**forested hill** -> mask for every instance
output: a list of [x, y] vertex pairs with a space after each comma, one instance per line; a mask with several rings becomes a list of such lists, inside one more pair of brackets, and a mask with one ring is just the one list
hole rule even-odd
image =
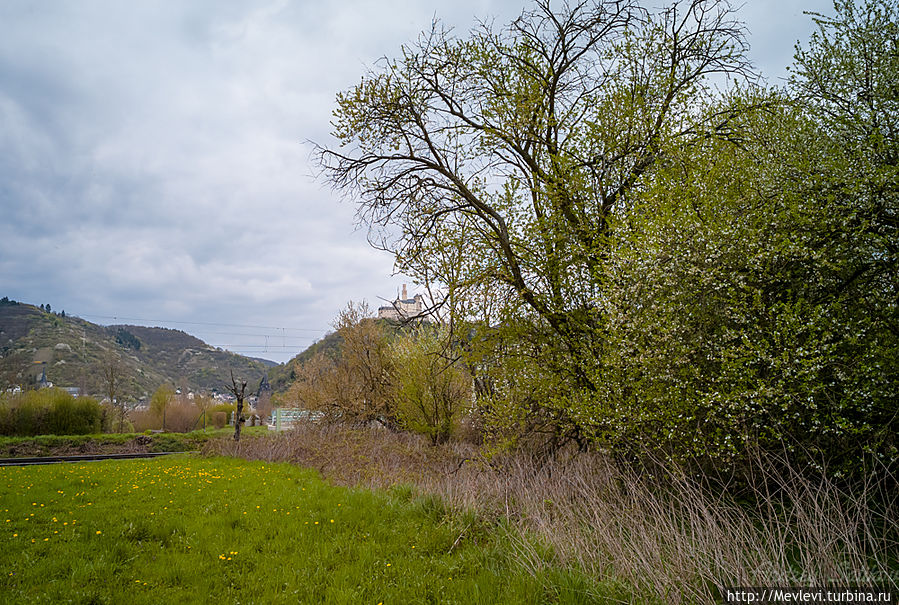
[[138, 399], [152, 393], [161, 385], [167, 383], [195, 390], [223, 390], [230, 382], [230, 372], [247, 379], [254, 391], [267, 370], [268, 363], [211, 347], [201, 340], [182, 331], [164, 328], [124, 325], [102, 326], [80, 319], [4, 298], [0, 302], [0, 388], [31, 385], [46, 371], [46, 379], [56, 386], [85, 388], [88, 393], [100, 395], [104, 392], [104, 370], [114, 366], [119, 375], [119, 391], [123, 396]]
[[272, 389], [278, 393], [286, 391], [295, 380], [298, 367], [316, 355], [322, 353], [334, 357], [339, 356], [339, 347], [343, 339], [339, 332], [330, 332], [323, 338], [314, 343], [302, 352], [284, 364], [270, 369], [268, 374]]
[[[304, 364], [320, 354], [333, 359], [341, 358], [341, 348], [344, 338], [340, 329], [329, 333], [287, 362], [269, 369], [268, 374], [270, 385], [275, 393], [281, 393], [286, 392], [296, 379], [298, 371]], [[364, 322], [375, 322], [385, 333], [390, 340], [401, 334], [406, 333], [419, 324], [406, 324], [383, 319], [367, 318]]]

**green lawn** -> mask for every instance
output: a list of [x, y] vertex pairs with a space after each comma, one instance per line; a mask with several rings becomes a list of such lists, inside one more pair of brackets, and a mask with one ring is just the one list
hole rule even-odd
[[526, 573], [515, 562], [507, 534], [465, 515], [448, 514], [436, 500], [413, 498], [409, 490], [398, 489], [381, 493], [333, 487], [320, 480], [316, 473], [285, 464], [267, 464], [224, 458], [200, 458], [181, 455], [162, 459], [0, 468], [0, 603], [354, 603], [516, 603], [589, 602], [587, 579], [557, 571], [538, 578]]

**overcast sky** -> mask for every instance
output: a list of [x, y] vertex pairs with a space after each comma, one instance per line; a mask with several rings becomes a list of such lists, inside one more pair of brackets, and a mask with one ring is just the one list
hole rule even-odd
[[[101, 324], [129, 323], [182, 329], [216, 346], [284, 362], [323, 335], [347, 300], [367, 300], [373, 308], [394, 297], [404, 278], [392, 275], [392, 257], [368, 247], [364, 232], [354, 231], [354, 208], [313, 179], [307, 140], [332, 145], [329, 123], [336, 93], [357, 83], [364, 70], [383, 56], [394, 56], [437, 16], [463, 33], [480, 17], [494, 17], [503, 24], [521, 12], [523, 2], [462, 0], [443, 3], [431, 0], [257, 1], [189, 0], [182, 1], [0, 0], [0, 296], [61, 310]], [[796, 40], [807, 40], [813, 24], [803, 10], [831, 11], [824, 0], [747, 0], [739, 14], [749, 28], [750, 56], [770, 82], [785, 76]]]

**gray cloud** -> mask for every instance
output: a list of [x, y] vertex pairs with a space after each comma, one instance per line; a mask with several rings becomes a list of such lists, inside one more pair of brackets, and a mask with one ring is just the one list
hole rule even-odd
[[[413, 39], [436, 16], [463, 33], [480, 17], [496, 16], [500, 24], [519, 14], [522, 5], [515, 2], [407, 0], [357, 0], [335, 4], [309, 1], [229, 2], [214, 0], [183, 2], [52, 1], [37, 3], [12, 0], [0, 4], [0, 286], [0, 294], [109, 323], [112, 317], [151, 320], [184, 329], [213, 344], [236, 345], [282, 362], [322, 335], [347, 299], [368, 299], [373, 307], [394, 294], [403, 277], [391, 277], [393, 259], [368, 247], [364, 233], [354, 232], [354, 208], [311, 179], [308, 139], [328, 143], [334, 94], [356, 83], [366, 67]], [[808, 17], [801, 17], [799, 0], [754, 0], [742, 10], [757, 45], [752, 55], [763, 71], [780, 70], [789, 62], [794, 39], [807, 37]], [[284, 329], [242, 332], [238, 325], [268, 326]], [[238, 332], [257, 334], [233, 344]]]

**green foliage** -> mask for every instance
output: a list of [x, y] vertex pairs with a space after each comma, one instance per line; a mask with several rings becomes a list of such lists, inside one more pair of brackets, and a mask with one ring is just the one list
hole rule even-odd
[[35, 391], [28, 391], [20, 395], [7, 397], [0, 400], [0, 435], [39, 435], [43, 434], [76, 435], [99, 433], [102, 427], [103, 412], [99, 403], [91, 398], [76, 398], [61, 389], [52, 388]]
[[156, 452], [181, 452], [191, 450], [195, 448], [195, 444], [190, 441], [183, 433], [165, 433], [156, 436], [153, 440], [151, 451]]
[[723, 2], [700, 2], [702, 10], [645, 10], [633, 3], [606, 1], [553, 6], [542, 1], [503, 31], [484, 25], [463, 39], [437, 26], [403, 51], [403, 55], [366, 74], [358, 86], [338, 96], [334, 130], [344, 149], [321, 150], [320, 159], [328, 179], [359, 201], [359, 217], [372, 228], [372, 238], [396, 253], [397, 269], [446, 294], [439, 304], [460, 328], [488, 326], [491, 338], [476, 343], [475, 358], [489, 359], [491, 365], [528, 364], [534, 371], [516, 378], [511, 371], [499, 370], [510, 384], [515, 382], [522, 406], [514, 416], [548, 429], [555, 439], [585, 442], [587, 428], [565, 402], [591, 396], [599, 389], [594, 371], [601, 355], [603, 318], [599, 311], [611, 224], [667, 163], [703, 139], [719, 118], [695, 111], [713, 97], [706, 76], [721, 71], [739, 79], [744, 69], [742, 31]]
[[[462, 39], [436, 27], [396, 58], [367, 73], [358, 86], [338, 96], [335, 128], [342, 150], [319, 150], [324, 173], [359, 202], [359, 215], [377, 241], [395, 253], [398, 269], [444, 293], [439, 305], [465, 343], [466, 364], [474, 376], [478, 413], [498, 441], [513, 444], [528, 435], [544, 435], [550, 451], [567, 441], [610, 448], [619, 455], [670, 458], [727, 472], [742, 469], [758, 449], [784, 452], [789, 461], [859, 478], [872, 458], [889, 466], [898, 462], [899, 298], [899, 9], [892, 0], [836, 0], [833, 17], [814, 14], [818, 29], [806, 47], [798, 46], [792, 79], [783, 90], [764, 90], [745, 84], [717, 95], [705, 80], [710, 73], [743, 74], [742, 31], [726, 3], [707, 0], [695, 11], [645, 11], [627, 3], [601, 2], [554, 8], [542, 2], [503, 32], [483, 26]], [[424, 400], [425, 385], [408, 386], [406, 400]]]
[[234, 404], [226, 403], [219, 403], [209, 408], [209, 412], [214, 413], [221, 412], [230, 415], [236, 411], [236, 407]]
[[165, 384], [160, 386], [154, 393], [150, 402], [150, 411], [161, 418], [164, 414], [166, 409], [175, 397], [174, 389], [169, 385]]
[[[231, 428], [216, 430], [211, 428], [207, 430], [196, 430], [189, 433], [161, 434], [111, 433], [84, 435], [47, 435], [8, 437], [0, 436], [0, 457], [42, 456], [79, 453], [124, 453], [133, 452], [135, 447], [146, 447], [153, 452], [197, 450], [210, 439], [226, 437], [233, 432]], [[248, 427], [244, 429], [246, 434], [259, 437], [268, 435], [268, 429], [264, 427]]]
[[799, 51], [791, 87], [783, 93], [753, 98], [748, 95], [728, 101], [762, 107], [731, 123], [740, 136], [740, 146], [711, 140], [665, 172], [616, 229], [617, 242], [603, 300], [608, 320], [605, 364], [597, 371], [605, 391], [584, 407], [598, 419], [597, 434], [627, 451], [661, 450], [679, 460], [699, 460], [730, 471], [748, 463], [757, 448], [785, 452], [793, 460], [837, 475], [858, 477], [899, 460], [896, 394], [899, 390], [899, 307], [899, 261], [899, 194], [896, 163], [899, 109], [896, 6], [886, 2], [868, 2], [858, 11], [848, 2], [838, 2], [835, 19], [822, 18], [809, 50]]
[[454, 352], [447, 328], [424, 325], [414, 332], [397, 339], [391, 347], [394, 368], [392, 380], [393, 394], [399, 423], [408, 429], [429, 436], [433, 444], [442, 443], [449, 439], [460, 416], [471, 404], [470, 376], [458, 364], [458, 352]]
[[476, 396], [475, 417], [490, 442], [501, 449], [525, 445], [548, 453], [572, 439], [583, 444], [581, 429], [587, 423], [575, 421], [572, 412], [577, 406], [571, 405], [578, 392], [570, 387], [573, 379], [569, 372], [560, 371], [557, 363], [544, 363], [547, 350], [544, 342], [553, 336], [548, 329], [538, 339], [533, 324], [528, 320], [510, 318], [496, 326], [485, 326], [482, 322], [464, 325], [470, 336], [464, 343], [464, 359], [472, 374]]
[[330, 332], [314, 343], [287, 363], [270, 368], [268, 372], [268, 378], [273, 389], [276, 394], [283, 394], [297, 378], [298, 369], [304, 364], [320, 354], [332, 359], [337, 358], [340, 354], [340, 346], [342, 338], [339, 332]]

